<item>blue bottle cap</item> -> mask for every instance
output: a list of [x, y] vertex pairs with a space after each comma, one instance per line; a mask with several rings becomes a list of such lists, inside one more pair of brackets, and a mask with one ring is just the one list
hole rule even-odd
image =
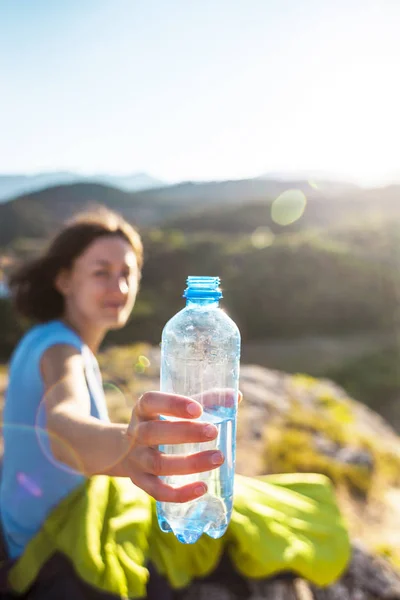
[[184, 292], [183, 297], [191, 299], [200, 298], [206, 298], [218, 300], [222, 297], [222, 292], [219, 286], [220, 284], [220, 277], [202, 276], [189, 276], [187, 279], [187, 287]]

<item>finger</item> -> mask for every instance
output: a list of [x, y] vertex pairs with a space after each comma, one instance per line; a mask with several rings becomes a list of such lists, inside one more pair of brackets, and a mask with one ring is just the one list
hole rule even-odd
[[156, 476], [149, 474], [142, 474], [136, 478], [132, 478], [133, 483], [145, 491], [156, 500], [162, 502], [184, 503], [198, 498], [207, 492], [207, 485], [203, 482], [194, 482], [178, 488], [175, 488], [163, 482]]
[[207, 422], [191, 421], [179, 421], [154, 420], [141, 422], [131, 430], [128, 426], [127, 435], [133, 438], [135, 444], [139, 446], [154, 446], [168, 444], [176, 444], [193, 443], [210, 441], [216, 438], [218, 434], [218, 430], [216, 426]]
[[142, 419], [153, 418], [161, 415], [172, 416], [189, 419], [198, 418], [202, 413], [202, 407], [198, 402], [186, 396], [155, 391], [151, 391], [144, 394], [140, 397], [135, 407], [135, 413], [138, 418]]
[[236, 403], [241, 401], [242, 395], [240, 391], [238, 392], [231, 388], [212, 388], [201, 393], [194, 395], [192, 399], [199, 402], [205, 409], [213, 407], [222, 407], [231, 408], [235, 407]]
[[189, 455], [169, 455], [162, 453], [155, 449], [143, 447], [136, 450], [134, 458], [135, 465], [140, 468], [143, 472], [157, 476], [186, 475], [209, 471], [220, 467], [224, 461], [224, 456], [220, 451], [212, 450], [202, 452]]

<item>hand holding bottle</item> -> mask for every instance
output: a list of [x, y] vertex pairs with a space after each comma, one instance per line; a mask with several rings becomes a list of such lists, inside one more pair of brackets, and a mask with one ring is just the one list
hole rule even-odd
[[[225, 461], [220, 450], [208, 450], [191, 454], [163, 454], [156, 448], [161, 445], [209, 442], [217, 438], [218, 432], [216, 425], [202, 421], [192, 420], [201, 417], [204, 407], [216, 404], [230, 406], [235, 405], [234, 390], [215, 389], [200, 395], [195, 399], [184, 396], [154, 391], [144, 393], [137, 403], [127, 432], [130, 439], [130, 450], [126, 457], [132, 481], [158, 501], [182, 503], [199, 497], [207, 491], [207, 486], [204, 482], [198, 481], [178, 487], [173, 487], [162, 481], [159, 476], [184, 475], [209, 471], [218, 467]], [[160, 414], [172, 420], [160, 419]]]

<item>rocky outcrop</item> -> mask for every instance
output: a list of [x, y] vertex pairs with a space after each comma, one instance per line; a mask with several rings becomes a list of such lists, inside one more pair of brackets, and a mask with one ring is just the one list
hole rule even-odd
[[[238, 469], [249, 468], [248, 461], [242, 460], [250, 444], [258, 443], [259, 449], [258, 455], [259, 461], [251, 466], [254, 475], [267, 472], [277, 472], [288, 470], [291, 464], [285, 466], [283, 455], [277, 456], [274, 446], [284, 439], [291, 445], [295, 443], [296, 437], [307, 443], [310, 450], [307, 463], [304, 454], [293, 453], [291, 459], [298, 470], [304, 470], [325, 462], [325, 469], [334, 480], [336, 471], [339, 475], [340, 467], [350, 475], [357, 489], [356, 476], [361, 469], [364, 481], [359, 483], [359, 490], [366, 492], [372, 488], [377, 478], [382, 476], [383, 461], [390, 463], [391, 468], [386, 470], [386, 485], [396, 485], [400, 483], [400, 438], [384, 419], [361, 403], [350, 398], [346, 392], [332, 381], [317, 379], [304, 375], [292, 375], [255, 366], [244, 365], [241, 370], [240, 386], [244, 396], [239, 415], [238, 448]], [[298, 464], [303, 457], [305, 464]]]
[[359, 547], [354, 547], [352, 559], [346, 572], [335, 584], [324, 588], [318, 588], [303, 579], [287, 573], [266, 579], [260, 580], [243, 579], [233, 571], [229, 561], [225, 559], [217, 570], [209, 577], [202, 581], [196, 581], [188, 588], [175, 594], [173, 600], [400, 600], [400, 577], [386, 562], [369, 554]]

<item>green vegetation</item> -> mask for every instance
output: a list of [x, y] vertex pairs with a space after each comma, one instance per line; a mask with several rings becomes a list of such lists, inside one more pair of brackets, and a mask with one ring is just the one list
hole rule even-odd
[[368, 405], [373, 408], [380, 407], [379, 412], [386, 414], [389, 419], [399, 417], [399, 409], [397, 405], [400, 387], [400, 346], [394, 341], [388, 347], [371, 351], [358, 358], [347, 362], [338, 368], [330, 370], [326, 373], [328, 377], [336, 381], [346, 389], [351, 396], [362, 399]]
[[[362, 421], [357, 414], [355, 402], [349, 398], [336, 397], [331, 390], [327, 391], [321, 381], [305, 375], [292, 376], [290, 392], [290, 410], [267, 423], [265, 430], [265, 467], [267, 472], [277, 473], [288, 472], [318, 472], [326, 474], [340, 488], [345, 487], [355, 494], [377, 498], [390, 487], [400, 485], [400, 456], [398, 448], [392, 448], [378, 435], [363, 427]], [[340, 452], [342, 448], [351, 449], [353, 454], [366, 458], [360, 461], [342, 460]], [[304, 398], [309, 398], [305, 407]]]
[[[363, 191], [351, 188], [318, 190], [303, 182], [289, 185], [306, 196], [305, 210], [300, 218], [286, 226], [278, 225], [270, 214], [274, 199], [284, 194], [288, 184], [282, 182], [246, 181], [198, 185], [186, 184], [131, 195], [106, 186], [91, 184], [60, 186], [31, 194], [0, 206], [0, 240], [6, 254], [15, 260], [28, 258], [39, 252], [48, 237], [64, 218], [96, 201], [112, 207], [140, 226], [145, 248], [145, 265], [137, 305], [126, 327], [107, 336], [103, 348], [140, 342], [158, 345], [164, 323], [183, 306], [182, 292], [189, 274], [213, 274], [221, 276], [224, 293], [224, 307], [239, 325], [244, 345], [260, 345], [269, 340], [299, 340], [306, 337], [361, 335], [393, 338], [393, 343], [372, 343], [361, 352], [346, 354], [344, 346], [343, 361], [336, 360], [326, 368], [313, 368], [311, 354], [304, 370], [315, 375], [327, 375], [340, 383], [353, 395], [384, 414], [389, 414], [400, 428], [400, 414], [395, 414], [394, 403], [400, 391], [395, 337], [399, 323], [400, 275], [400, 213], [397, 188]], [[0, 303], [0, 360], [6, 361], [20, 336], [29, 324], [18, 321], [4, 298]], [[279, 360], [279, 368], [291, 371], [291, 363]], [[261, 362], [261, 356], [252, 355], [251, 360], [269, 366], [268, 362]]]
[[189, 235], [172, 231], [160, 232], [155, 240], [154, 233], [145, 240], [146, 260], [139, 298], [148, 305], [147, 315], [133, 315], [132, 321], [125, 330], [113, 334], [109, 339], [120, 344], [143, 339], [153, 343], [159, 342], [162, 326], [183, 305], [181, 296], [187, 275], [192, 273], [201, 274], [216, 273], [221, 276], [225, 295], [224, 306], [238, 323], [245, 341], [281, 337], [292, 337], [304, 335], [385, 330], [391, 330], [397, 305], [395, 274], [389, 265], [380, 265], [378, 274], [376, 264], [358, 255], [354, 255], [341, 244], [328, 238], [317, 240], [308, 233], [276, 236], [272, 244], [263, 248], [254, 247], [249, 236], [218, 236], [206, 233]]
[[[373, 227], [369, 242], [367, 233], [359, 234], [356, 228], [354, 246], [350, 233], [337, 230], [323, 236], [320, 231], [286, 232], [267, 237], [268, 246], [258, 247], [251, 235], [221, 235], [201, 231], [191, 234], [176, 230], [164, 230], [154, 227], [144, 232], [145, 266], [137, 304], [128, 324], [123, 330], [111, 332], [105, 340], [104, 347], [142, 342], [158, 345], [165, 322], [183, 306], [182, 292], [188, 274], [220, 274], [223, 284], [224, 306], [240, 327], [244, 344], [264, 340], [372, 332], [381, 332], [390, 337], [397, 328], [399, 277], [396, 266], [384, 258], [388, 251]], [[309, 372], [318, 375], [324, 374], [339, 382], [355, 397], [374, 407], [383, 414], [399, 393], [398, 354], [395, 345], [383, 351], [379, 344], [366, 349], [362, 356], [346, 359], [326, 371], [314, 370], [310, 364]], [[0, 359], [6, 361], [20, 336], [29, 324], [19, 322], [13, 313], [8, 300], [2, 299], [0, 303]], [[19, 239], [15, 243], [15, 252], [24, 257], [31, 255], [35, 246]], [[396, 251], [397, 238], [393, 229], [385, 244], [392, 244], [392, 256]], [[290, 365], [281, 360], [279, 368], [290, 371]], [[260, 360], [253, 356], [253, 362]]]

